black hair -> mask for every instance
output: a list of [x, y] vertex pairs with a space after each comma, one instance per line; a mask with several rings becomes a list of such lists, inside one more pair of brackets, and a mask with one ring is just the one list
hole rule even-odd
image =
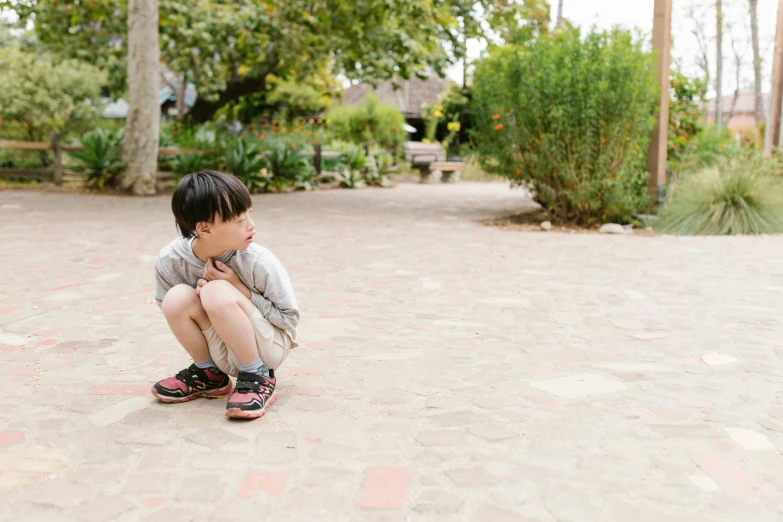
[[248, 210], [252, 205], [249, 191], [242, 182], [233, 175], [216, 171], [207, 170], [196, 173], [187, 174], [178, 184], [172, 196], [172, 210], [178, 227], [185, 238], [193, 238], [196, 234], [196, 225], [200, 222], [214, 223], [216, 217], [223, 221], [229, 221], [238, 217]]

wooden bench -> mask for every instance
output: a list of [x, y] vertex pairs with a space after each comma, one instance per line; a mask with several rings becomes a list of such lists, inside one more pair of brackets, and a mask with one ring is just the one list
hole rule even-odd
[[412, 168], [419, 170], [421, 183], [429, 183], [433, 181], [433, 174], [438, 174], [442, 183], [455, 183], [459, 181], [459, 174], [465, 167], [465, 163], [457, 158], [448, 158], [442, 145], [438, 143], [404, 142], [403, 149], [406, 160], [410, 162]]

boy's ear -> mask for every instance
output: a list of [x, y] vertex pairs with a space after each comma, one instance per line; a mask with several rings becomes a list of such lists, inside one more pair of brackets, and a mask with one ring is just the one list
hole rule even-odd
[[206, 222], [200, 222], [196, 224], [196, 231], [199, 236], [209, 236], [211, 233], [210, 223]]

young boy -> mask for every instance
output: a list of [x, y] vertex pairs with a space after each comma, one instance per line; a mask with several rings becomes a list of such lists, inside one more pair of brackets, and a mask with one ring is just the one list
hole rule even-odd
[[238, 418], [258, 418], [276, 400], [274, 372], [296, 345], [296, 331], [299, 320], [298, 304], [286, 270], [270, 251], [254, 243], [255, 225], [251, 218], [252, 202], [247, 188], [233, 175], [212, 171], [187, 174], [177, 186], [172, 197], [172, 210], [182, 237], [174, 240], [161, 251], [155, 265], [156, 279], [156, 299], [174, 335], [195, 362], [191, 366], [153, 386], [151, 394], [166, 403], [186, 402], [200, 397], [219, 398], [231, 392], [232, 383], [228, 375], [237, 376], [236, 387], [227, 404], [226, 416]]

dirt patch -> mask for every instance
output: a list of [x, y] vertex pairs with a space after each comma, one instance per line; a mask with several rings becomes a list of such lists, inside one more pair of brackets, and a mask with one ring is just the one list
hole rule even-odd
[[[599, 234], [600, 225], [592, 227], [580, 227], [572, 225], [560, 224], [553, 223], [549, 231], [546, 231], [541, 228], [541, 223], [552, 220], [546, 212], [542, 210], [537, 211], [496, 218], [490, 218], [479, 221], [482, 225], [491, 226], [503, 229], [530, 232], [542, 232], [574, 234]], [[652, 229], [641, 229], [635, 228], [632, 235], [649, 236], [653, 235]]]

